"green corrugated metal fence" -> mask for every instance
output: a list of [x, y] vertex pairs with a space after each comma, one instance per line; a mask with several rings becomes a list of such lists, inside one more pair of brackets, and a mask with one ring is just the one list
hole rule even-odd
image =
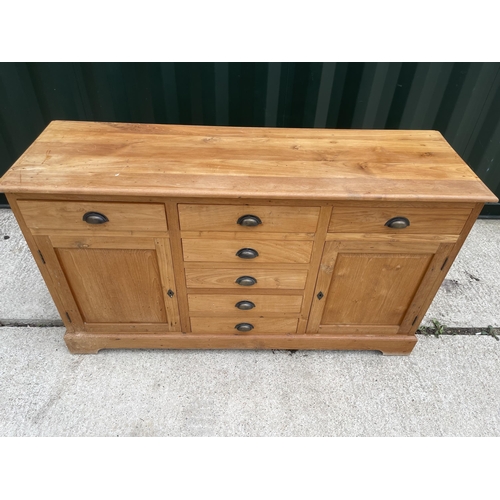
[[[6, 171], [52, 119], [247, 126], [342, 128], [438, 129], [462, 157], [469, 164], [496, 195], [500, 197], [500, 63], [0, 63], [0, 175]], [[500, 205], [490, 205], [482, 213], [500, 213]]]

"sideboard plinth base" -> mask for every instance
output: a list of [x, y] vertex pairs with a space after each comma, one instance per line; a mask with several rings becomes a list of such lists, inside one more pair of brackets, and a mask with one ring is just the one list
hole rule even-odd
[[409, 355], [417, 342], [416, 335], [366, 336], [314, 335], [276, 335], [272, 334], [252, 335], [210, 335], [206, 334], [158, 333], [129, 334], [81, 333], [67, 332], [64, 338], [70, 352], [76, 354], [87, 354], [96, 353], [102, 349], [260, 349], [283, 350], [375, 350], [380, 351], [385, 355]]

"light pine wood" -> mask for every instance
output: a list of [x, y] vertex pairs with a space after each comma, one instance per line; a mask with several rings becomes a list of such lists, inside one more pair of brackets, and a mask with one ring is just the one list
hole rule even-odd
[[[38, 267], [61, 318], [66, 328], [67, 332], [74, 332], [74, 326], [66, 315], [65, 302], [60, 295], [62, 291], [55, 283], [44, 259], [43, 255], [38, 247], [34, 236], [25, 223], [17, 204], [17, 196], [10, 194], [5, 195], [15, 216], [24, 237]], [[48, 247], [51, 248], [50, 241]]]
[[95, 322], [154, 323], [167, 321], [161, 286], [161, 282], [156, 255], [153, 250], [122, 249], [118, 250], [100, 249], [62, 249], [57, 249], [57, 255], [85, 321], [90, 323]]
[[411, 302], [432, 259], [432, 255], [390, 254], [349, 254], [339, 253], [333, 273], [330, 289], [325, 292], [325, 306], [321, 322], [322, 325], [366, 325], [368, 330], [371, 324], [392, 325], [399, 325], [403, 318]]
[[[240, 319], [232, 317], [191, 317], [191, 324], [193, 332], [213, 334], [230, 334], [238, 336], [243, 336], [251, 334], [256, 335], [265, 333], [269, 335], [287, 333], [291, 334], [296, 332], [298, 319], [293, 317], [281, 318], [257, 317], [253, 317], [246, 319], [242, 318]], [[249, 332], [240, 332], [234, 327], [240, 323], [249, 323], [255, 328]]]
[[[459, 238], [453, 247], [450, 251], [436, 274], [434, 282], [427, 280], [424, 287], [422, 287], [422, 295], [423, 299], [419, 305], [418, 312], [413, 321], [409, 329], [408, 334], [414, 334], [428, 309], [431, 303], [448, 272], [470, 231], [473, 225], [480, 213], [484, 205], [483, 203], [477, 203], [470, 215]], [[443, 248], [443, 255], [449, 249]]]
[[[451, 210], [473, 210], [475, 206], [475, 203], [467, 202], [450, 202], [441, 200], [441, 202], [413, 201], [399, 201], [395, 204], [394, 201], [387, 201], [373, 200], [362, 198], [364, 199], [338, 200], [326, 202], [327, 205], [332, 205], [338, 208], [357, 208], [364, 209], [372, 207], [376, 209], [384, 208], [395, 209], [393, 208], [406, 209], [412, 208], [427, 209], [430, 211], [438, 211], [442, 209]], [[299, 203], [299, 200], [294, 200], [294, 203]], [[322, 203], [319, 199], [316, 203]], [[408, 170], [413, 167], [408, 166]]]
[[160, 281], [163, 294], [165, 307], [167, 312], [169, 331], [177, 332], [181, 331], [180, 319], [178, 303], [177, 299], [178, 295], [176, 289], [170, 242], [168, 239], [155, 238], [155, 244], [156, 256], [158, 260], [158, 268], [161, 279]]
[[297, 333], [305, 333], [309, 316], [315, 285], [324, 245], [325, 241], [326, 231], [331, 215], [332, 207], [322, 207], [321, 210], [318, 223], [318, 230], [315, 237], [310, 267], [304, 291], [304, 301], [297, 329]]
[[177, 289], [177, 302], [178, 304], [181, 328], [183, 332], [191, 332], [189, 316], [189, 311], [187, 299], [187, 292], [182, 247], [179, 224], [177, 203], [173, 202], [166, 202], [165, 207], [169, 223], [169, 232], [171, 237], [170, 241], [172, 254], [172, 261], [174, 273], [174, 277]]
[[384, 325], [370, 324], [368, 325], [320, 325], [318, 329], [318, 333], [322, 334], [345, 335], [394, 335], [399, 333], [399, 326], [395, 325]]
[[[409, 354], [417, 340], [413, 335], [485, 201], [498, 201], [437, 132], [245, 128], [74, 122], [52, 122], [0, 181], [0, 190], [7, 192], [15, 214], [67, 328], [66, 341], [71, 352], [95, 352], [102, 348], [251, 348], [274, 349], [376, 349], [388, 354]], [[108, 223], [94, 226], [82, 222], [83, 213], [96, 210], [110, 218]], [[410, 227], [398, 231], [383, 225], [396, 215], [409, 218]], [[255, 227], [242, 227], [235, 222], [243, 215], [257, 215], [263, 223]], [[254, 260], [239, 259], [235, 253], [242, 248], [254, 248], [260, 255]], [[235, 279], [247, 275], [258, 279], [253, 287], [238, 286]], [[248, 312], [234, 307], [239, 300], [252, 300], [257, 306]], [[247, 321], [256, 327], [248, 333], [237, 332], [235, 324]]]
[[[78, 238], [54, 235], [49, 237], [52, 246], [60, 249], [64, 248], [83, 249], [108, 249], [112, 250], [129, 249], [132, 247], [136, 250], [155, 250], [158, 261], [158, 271], [161, 276], [161, 280], [169, 324], [169, 331], [181, 331], [177, 300], [177, 295], [170, 297], [167, 295], [169, 290], [175, 291], [174, 276], [173, 267], [171, 263], [172, 259], [169, 240], [166, 238], [133, 238], [132, 244], [130, 238], [105, 237], [101, 236], [97, 237], [88, 237]], [[124, 268], [122, 272], [126, 273], [128, 271]], [[102, 287], [102, 282], [97, 285]]]
[[[148, 244], [141, 238], [118, 238], [110, 237], [107, 244], [103, 244], [103, 237], [84, 237], [89, 246], [76, 244], [83, 239], [73, 241], [68, 237], [62, 238], [37, 235], [36, 240], [50, 269], [53, 279], [57, 284], [57, 288], [64, 291], [65, 310], [74, 325], [78, 325], [78, 330], [96, 331], [88, 325], [97, 324], [108, 324], [111, 332], [113, 323], [121, 324], [121, 331], [127, 331], [128, 323], [144, 324], [153, 323], [162, 323], [161, 331], [181, 331], [176, 294], [170, 298], [167, 293], [171, 287], [175, 292], [173, 272], [168, 239], [145, 239]], [[132, 327], [132, 331], [137, 331], [137, 327]], [[117, 243], [114, 248], [112, 242]]]
[[[453, 245], [449, 244], [432, 244], [427, 248], [419, 241], [415, 242], [391, 243], [392, 247], [386, 241], [350, 241], [326, 241], [307, 328], [308, 333], [327, 331], [332, 333], [349, 332], [354, 329], [365, 334], [380, 333], [380, 328], [376, 325], [386, 325], [382, 328], [387, 334], [400, 333], [407, 333], [414, 322], [429, 283], [434, 283], [437, 266], [441, 266], [444, 256]], [[320, 292], [324, 295], [320, 300], [317, 296]]]
[[[189, 288], [189, 293], [194, 294], [216, 293], [217, 294], [226, 294], [230, 295], [239, 300], [243, 300], [244, 296], [248, 293], [248, 289], [250, 288], [253, 293], [260, 295], [275, 295], [277, 292], [281, 295], [297, 295], [297, 293], [303, 293], [295, 289], [280, 288], [279, 290], [272, 288], [262, 288], [256, 289], [251, 287], [239, 287], [237, 288], [212, 288], [214, 289], [207, 288]], [[242, 298], [238, 298], [238, 296], [242, 296]]]
[[[345, 232], [356, 233], [383, 233], [397, 237], [412, 234], [446, 234], [459, 235], [472, 210], [466, 209], [445, 209], [435, 210], [423, 208], [401, 208], [396, 205], [392, 208], [380, 208], [373, 206], [365, 208], [355, 207], [334, 207], [329, 227], [329, 232], [341, 233]], [[394, 229], [385, 225], [387, 221], [395, 217], [405, 217], [410, 221], [410, 225], [403, 229]]]
[[[256, 238], [249, 238], [244, 240], [231, 241], [225, 240], [216, 240], [204, 239], [200, 241], [197, 239], [182, 239], [184, 258], [185, 261], [210, 262], [245, 262], [249, 268], [260, 265], [258, 263], [309, 263], [312, 250], [312, 242], [308, 241], [269, 241], [271, 240], [260, 241]], [[258, 257], [251, 259], [242, 259], [236, 255], [238, 251], [245, 248], [250, 248], [258, 251]]]
[[[247, 272], [251, 268], [257, 267], [261, 269], [300, 270], [310, 270], [310, 264], [290, 263], [259, 263], [258, 266], [249, 266], [247, 260], [241, 259], [236, 262], [223, 262], [220, 266], [226, 269], [233, 269], [240, 274]], [[213, 268], [214, 264], [205, 262], [188, 261], [184, 261], [184, 269], [202, 269]], [[217, 264], [216, 267], [219, 267]]]
[[[267, 316], [286, 316], [300, 313], [303, 299], [301, 295], [259, 295], [249, 292], [244, 295], [237, 296], [224, 294], [188, 294], [189, 309], [191, 317], [198, 316], [233, 316], [242, 318], [266, 315]], [[252, 309], [248, 310], [241, 310], [236, 307], [236, 304], [241, 301], [250, 301], [256, 306]]]
[[[160, 196], [121, 194], [112, 196], [113, 201], [129, 203], [158, 203], [189, 204], [213, 204], [250, 205], [255, 204], [255, 199], [249, 198], [247, 192], [247, 196], [234, 199], [215, 199], [211, 197], [193, 196], [173, 197], [167, 198]], [[390, 208], [395, 206], [394, 201], [390, 201], [363, 199], [356, 200], [352, 199], [343, 200], [321, 199], [314, 198], [314, 204], [310, 199], [286, 199], [258, 198], [258, 206], [286, 206], [309, 207], [313, 204], [318, 207], [325, 206], [348, 207], [380, 207]], [[65, 195], [56, 193], [37, 193], [35, 197], [28, 193], [16, 193], [15, 198], [19, 200], [31, 200], [35, 198], [39, 200], [68, 201], [68, 197], [72, 200], [104, 202], [109, 202], [110, 195], [98, 195], [89, 193]], [[451, 209], [457, 208], [474, 210], [476, 202], [453, 202], [437, 200], [433, 202], [425, 201], [398, 201], [396, 206], [402, 207], [426, 208], [438, 210], [442, 208]]]
[[359, 252], [361, 248], [364, 253], [378, 253], [382, 252], [387, 253], [403, 253], [407, 252], [427, 254], [436, 252], [440, 244], [439, 242], [425, 241], [419, 241], [417, 242], [409, 240], [401, 241], [364, 241], [362, 242], [349, 240], [347, 241], [339, 241], [339, 250], [343, 252]]
[[[215, 229], [219, 231], [241, 232], [248, 235], [271, 232], [271, 233], [316, 232], [319, 212], [319, 207], [268, 206], [256, 205], [219, 205], [179, 204], [179, 213], [181, 231], [210, 231]], [[259, 217], [263, 223], [252, 227], [237, 225], [238, 218], [245, 215], [253, 215]]]
[[[141, 334], [154, 333], [168, 333], [172, 329], [165, 323], [146, 323], [84, 323], [84, 328], [85, 332], [106, 334], [113, 333], [133, 333], [141, 335]], [[177, 333], [181, 333], [178, 329]]]
[[152, 333], [138, 334], [117, 333], [99, 334], [66, 333], [65, 340], [69, 350], [73, 353], [96, 353], [101, 349], [117, 348], [124, 349], [140, 348], [145, 349], [270, 349], [297, 350], [316, 350], [323, 349], [346, 350], [371, 350], [380, 351], [386, 355], [406, 355], [410, 354], [417, 341], [415, 335], [352, 336], [344, 335], [281, 335], [272, 333], [270, 334], [253, 335], [249, 334], [233, 335], [221, 334], [156, 334]]
[[[249, 234], [243, 231], [239, 232], [203, 231], [181, 231], [181, 237], [184, 239], [206, 239], [229, 240], [237, 241], [248, 240]], [[315, 237], [315, 233], [273, 233], [259, 232], [256, 238], [260, 241], [271, 240], [294, 240], [298, 241], [305, 240], [312, 241]]]
[[65, 275], [58, 258], [48, 236], [37, 236], [35, 239], [36, 246], [38, 247], [39, 256], [44, 260], [51, 277], [51, 281], [46, 281], [47, 285], [51, 286], [57, 290], [57, 294], [61, 301], [63, 309], [61, 317], [65, 323], [70, 322], [72, 330], [79, 331], [83, 331], [83, 319]]
[[[325, 242], [318, 273], [309, 317], [306, 329], [307, 333], [316, 333], [318, 332], [326, 303], [325, 297], [324, 296], [330, 288], [334, 266], [338, 255], [339, 242], [335, 241], [336, 242]], [[318, 297], [319, 294], [323, 294], [323, 299]]]
[[417, 292], [414, 297], [410, 306], [404, 318], [400, 323], [399, 333], [408, 334], [412, 327], [416, 322], [418, 318], [418, 313], [420, 310], [427, 294], [429, 286], [434, 283], [443, 266], [445, 265], [453, 246], [452, 244], [441, 244], [433, 257], [431, 262]]
[[[224, 288], [242, 289], [251, 291], [261, 289], [304, 289], [307, 275], [307, 270], [282, 270], [278, 268], [270, 269], [263, 269], [255, 267], [245, 270], [220, 268], [211, 266], [205, 269], [186, 269], [185, 273], [186, 277], [186, 284], [188, 288], [207, 288], [211, 289]], [[236, 281], [240, 276], [250, 276], [256, 279], [257, 283], [251, 286], [242, 286], [237, 284]]]
[[[19, 207], [28, 226], [32, 229], [54, 230], [52, 229], [77, 230], [81, 233], [102, 234], [107, 234], [108, 232], [125, 230], [130, 231], [167, 231], [166, 219], [164, 206], [160, 204], [134, 203], [90, 202], [19, 200]], [[94, 225], [83, 222], [83, 215], [88, 212], [97, 212], [103, 214], [110, 220], [106, 223]]]
[[[170, 174], [167, 169], [162, 175], [157, 173], [158, 169], [152, 170], [148, 167], [131, 171], [128, 180], [123, 176], [122, 180], [111, 187], [104, 187], [99, 178], [102, 167], [93, 170], [84, 186], [80, 187], [73, 186], [71, 178], [57, 179], [54, 183], [53, 189], [58, 191], [59, 179], [67, 184], [66, 190], [68, 194], [85, 193], [98, 193], [109, 196], [122, 193], [139, 178], [148, 180], [142, 182], [139, 193], [144, 196], [148, 193], [166, 197], [187, 195], [191, 196], [207, 197], [213, 194], [217, 199], [236, 197], [243, 194], [248, 187], [244, 176], [212, 177], [203, 180], [199, 174]], [[315, 191], [319, 199], [331, 199], [348, 200], [351, 192], [359, 196], [375, 199], [399, 201], [406, 197], [415, 197], [415, 181], [404, 179], [391, 179], [384, 182], [385, 189], [373, 194], [374, 179], [345, 178], [342, 182], [343, 187], [339, 189], [340, 183], [338, 179], [325, 178], [320, 180], [308, 177], [299, 180], [285, 177], [265, 177], [255, 178], [252, 188], [257, 198], [267, 198], [272, 196], [272, 188], [280, 187], [275, 192], [277, 198], [303, 199], [307, 194]], [[453, 201], [486, 199], [493, 203], [495, 199], [486, 188], [482, 188], [474, 180], [450, 182], [451, 190], [446, 189], [443, 196], [445, 201]], [[420, 180], [419, 185], [423, 192], [422, 200], [434, 201], [438, 198], [437, 192], [440, 182], [435, 180]], [[15, 192], [18, 185], [23, 182], [24, 172], [19, 172], [21, 178], [11, 179], [13, 184], [6, 184], [3, 188]], [[42, 192], [43, 186], [36, 185], [31, 187], [29, 192], [35, 194]], [[39, 173], [30, 167], [28, 175], [39, 178]], [[75, 169], [74, 178], [80, 173], [80, 169]], [[178, 168], [186, 166], [181, 161]], [[189, 189], [177, 187], [189, 185]]]
[[[73, 248], [84, 249], [88, 248], [97, 249], [126, 249], [130, 248], [130, 238], [107, 236], [85, 236], [81, 237], [69, 236], [61, 236], [57, 235], [49, 235], [49, 239], [54, 247], [63, 248]], [[155, 249], [155, 238], [133, 237], [133, 247], [136, 249], [147, 249], [151, 250]]]
[[416, 249], [421, 243], [426, 243], [431, 242], [435, 244], [444, 243], [454, 243], [458, 240], [458, 235], [438, 234], [402, 234], [360, 233], [328, 233], [326, 236], [326, 241], [337, 241], [342, 240], [346, 244], [351, 241], [358, 242], [364, 242], [369, 245], [375, 242], [410, 243], [411, 242]]
[[247, 197], [250, 190], [254, 199], [311, 199], [346, 200], [363, 198], [368, 200], [496, 202], [496, 198], [451, 148], [439, 132], [343, 130], [252, 128], [216, 127], [136, 124], [53, 121], [1, 180], [3, 192], [90, 195], [111, 195], [130, 194], [140, 196], [234, 198]]
[[[30, 231], [32, 235], [49, 235], [53, 237], [65, 237], [75, 239], [84, 238], [89, 236], [93, 238], [101, 236], [103, 233], [96, 232], [84, 233], [78, 230], [52, 229], [31, 229]], [[124, 237], [128, 238], [132, 237], [137, 238], [169, 238], [169, 232], [147, 231], [113, 231], [104, 233], [103, 241], [108, 238], [119, 238]]]

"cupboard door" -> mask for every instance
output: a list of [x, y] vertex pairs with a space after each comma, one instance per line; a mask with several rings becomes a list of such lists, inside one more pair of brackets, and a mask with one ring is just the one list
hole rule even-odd
[[409, 333], [425, 297], [426, 291], [437, 279], [441, 264], [453, 245], [422, 241], [416, 243], [376, 241], [333, 241], [326, 242], [319, 274], [308, 327], [308, 333], [363, 334], [384, 334]]
[[178, 310], [174, 283], [169, 240], [165, 238], [84, 237], [80, 238], [58, 236], [37, 236], [37, 243], [43, 254], [52, 277], [62, 289], [71, 310], [68, 319], [74, 322], [80, 323], [80, 328], [86, 331], [100, 332], [119, 331], [123, 332], [134, 331], [140, 324], [140, 331], [180, 331]]

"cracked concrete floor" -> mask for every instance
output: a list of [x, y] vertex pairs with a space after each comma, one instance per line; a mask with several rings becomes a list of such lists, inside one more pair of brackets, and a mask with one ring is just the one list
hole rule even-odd
[[386, 357], [374, 352], [324, 351], [291, 353], [287, 351], [214, 351], [108, 350], [95, 355], [70, 355], [63, 341], [64, 328], [0, 328], [0, 436], [500, 436], [500, 387], [496, 382], [500, 360], [500, 343], [491, 337], [449, 336], [438, 338], [421, 336], [412, 354], [406, 357]]

